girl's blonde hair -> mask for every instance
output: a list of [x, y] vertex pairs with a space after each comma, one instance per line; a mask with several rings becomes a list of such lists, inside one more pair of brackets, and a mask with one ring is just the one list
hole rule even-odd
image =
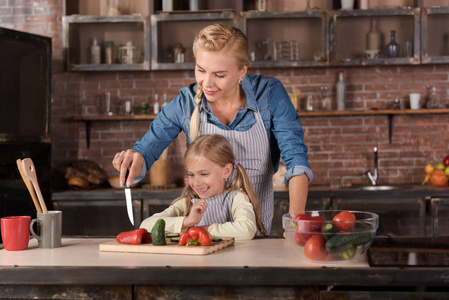
[[[204, 157], [223, 168], [230, 163], [234, 166], [236, 166], [236, 174], [226, 191], [233, 190], [241, 191], [247, 195], [253, 207], [256, 218], [256, 224], [261, 235], [267, 235], [261, 220], [261, 210], [258, 196], [253, 189], [248, 176], [243, 166], [237, 162], [231, 145], [225, 137], [217, 134], [213, 134], [211, 135], [202, 135], [192, 142], [185, 153], [184, 158], [186, 168], [197, 161], [199, 157]], [[187, 208], [184, 215], [187, 216], [190, 212], [192, 205], [191, 200], [198, 197], [189, 184], [186, 184], [182, 196], [177, 198], [171, 203], [173, 204], [177, 201], [184, 199]]]
[[[229, 25], [215, 24], [214, 25], [210, 25], [202, 29], [195, 38], [193, 45], [193, 54], [196, 57], [199, 50], [219, 52], [234, 59], [237, 64], [239, 69], [242, 69], [250, 64], [249, 55], [249, 50], [247, 37], [238, 29]], [[191, 117], [189, 133], [190, 133], [190, 141], [193, 142], [198, 137], [199, 125], [199, 106], [203, 96], [203, 89], [198, 85], [196, 91], [196, 95], [194, 99], [196, 106], [194, 111]]]

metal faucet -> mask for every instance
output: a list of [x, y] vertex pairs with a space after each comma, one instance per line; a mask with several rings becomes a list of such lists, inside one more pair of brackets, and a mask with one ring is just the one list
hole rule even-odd
[[378, 148], [376, 147], [374, 147], [374, 175], [372, 175], [370, 171], [365, 172], [364, 174], [370, 181], [372, 186], [376, 186], [378, 182]]

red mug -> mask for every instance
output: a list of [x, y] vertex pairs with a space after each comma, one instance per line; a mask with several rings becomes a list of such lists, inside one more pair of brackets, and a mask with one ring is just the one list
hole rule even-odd
[[12, 216], [1, 218], [1, 234], [3, 242], [4, 247], [6, 250], [13, 251], [23, 250], [27, 249], [30, 237], [29, 225], [31, 220], [31, 216]]

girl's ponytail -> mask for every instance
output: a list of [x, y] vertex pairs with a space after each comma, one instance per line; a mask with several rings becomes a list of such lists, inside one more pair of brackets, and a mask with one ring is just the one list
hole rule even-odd
[[260, 203], [259, 199], [252, 186], [246, 171], [241, 164], [237, 162], [236, 164], [236, 169], [237, 173], [231, 184], [231, 187], [238, 190], [241, 189], [246, 193], [253, 207], [255, 213], [256, 219], [256, 224], [259, 231], [262, 236], [267, 236], [264, 226], [261, 220], [261, 210]]

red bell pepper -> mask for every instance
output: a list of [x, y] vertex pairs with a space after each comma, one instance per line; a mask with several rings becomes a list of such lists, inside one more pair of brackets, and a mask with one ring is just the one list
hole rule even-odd
[[[151, 242], [151, 234], [149, 234], [147, 230], [143, 228], [141, 228], [130, 231], [123, 232], [117, 235], [116, 240], [118, 243], [135, 245], [142, 244], [142, 241], [146, 243]], [[148, 233], [150, 237], [150, 241], [148, 241]]]
[[212, 244], [212, 236], [207, 230], [202, 227], [198, 226], [195, 226], [186, 231], [182, 234], [181, 235], [179, 239], [178, 245], [182, 246], [189, 245], [196, 245], [207, 246]]
[[321, 232], [321, 228], [324, 224], [324, 219], [320, 216], [309, 216], [305, 214], [298, 214], [295, 219], [296, 219], [297, 231], [295, 234], [295, 242], [300, 246], [304, 246], [307, 241], [312, 235], [313, 232]]

